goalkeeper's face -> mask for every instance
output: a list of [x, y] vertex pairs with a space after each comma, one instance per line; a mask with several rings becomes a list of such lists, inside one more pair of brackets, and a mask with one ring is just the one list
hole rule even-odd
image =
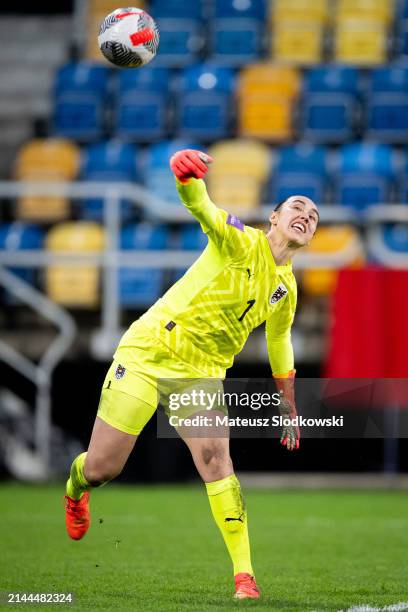
[[271, 223], [275, 230], [279, 232], [283, 238], [300, 247], [308, 245], [313, 237], [317, 227], [319, 219], [319, 214], [316, 204], [310, 199], [305, 196], [294, 195], [276, 207], [270, 218]]

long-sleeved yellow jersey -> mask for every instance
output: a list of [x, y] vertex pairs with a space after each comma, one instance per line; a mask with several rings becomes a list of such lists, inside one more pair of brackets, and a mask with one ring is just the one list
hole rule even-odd
[[136, 337], [141, 325], [148, 329], [175, 354], [183, 361], [193, 366], [205, 376], [224, 378], [226, 369], [231, 367], [235, 355], [241, 351], [251, 331], [266, 321], [266, 333], [269, 359], [274, 376], [284, 377], [295, 367], [290, 333], [296, 307], [297, 291], [291, 263], [281, 266], [275, 264], [266, 235], [261, 231], [245, 225], [236, 217], [217, 207], [210, 199], [203, 181], [191, 179], [187, 184], [176, 183], [181, 200], [201, 225], [209, 240], [206, 249], [179, 281], [174, 284], [142, 317], [133, 323], [122, 338], [118, 348], [118, 356], [127, 363], [131, 364], [132, 338]]

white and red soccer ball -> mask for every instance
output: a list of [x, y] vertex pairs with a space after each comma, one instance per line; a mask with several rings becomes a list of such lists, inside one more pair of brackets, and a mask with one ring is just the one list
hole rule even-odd
[[124, 68], [132, 68], [144, 66], [155, 57], [159, 43], [159, 32], [156, 24], [152, 17], [143, 10], [133, 7], [117, 9], [108, 15], [101, 24], [98, 39], [98, 43], [102, 53], [108, 60], [117, 66]]

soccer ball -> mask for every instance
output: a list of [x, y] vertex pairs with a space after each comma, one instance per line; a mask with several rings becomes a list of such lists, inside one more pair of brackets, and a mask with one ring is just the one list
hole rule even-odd
[[130, 7], [116, 9], [105, 18], [101, 25], [98, 38], [98, 43], [101, 51], [108, 60], [117, 66], [125, 68], [131, 68], [144, 66], [153, 59], [156, 54], [159, 42], [159, 32], [156, 24], [152, 17], [141, 9]]

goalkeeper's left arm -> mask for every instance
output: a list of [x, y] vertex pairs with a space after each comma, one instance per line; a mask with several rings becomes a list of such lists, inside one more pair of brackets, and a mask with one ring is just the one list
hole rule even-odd
[[[288, 308], [283, 309], [281, 315], [273, 315], [266, 321], [266, 333], [268, 353], [273, 376], [278, 390], [281, 396], [279, 408], [281, 416], [291, 419], [297, 416], [295, 401], [295, 395], [294, 382], [295, 376], [293, 346], [291, 340], [291, 327], [293, 320], [293, 312]], [[298, 426], [289, 425], [283, 427], [281, 438], [281, 443], [286, 446], [288, 450], [293, 450], [299, 448], [300, 434]]]

